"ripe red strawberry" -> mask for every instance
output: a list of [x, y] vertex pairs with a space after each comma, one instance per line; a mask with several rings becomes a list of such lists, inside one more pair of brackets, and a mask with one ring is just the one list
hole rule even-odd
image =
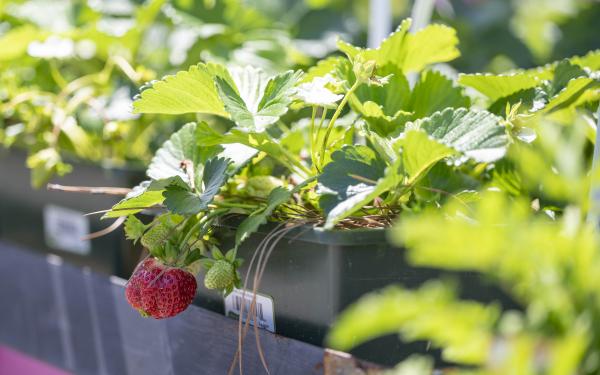
[[129, 280], [125, 291], [126, 297], [131, 306], [138, 310], [142, 315], [160, 319], [174, 316], [182, 312], [191, 304], [196, 292], [197, 286], [195, 277], [191, 273], [179, 268], [168, 267], [154, 258], [149, 258], [142, 263], [135, 271]]

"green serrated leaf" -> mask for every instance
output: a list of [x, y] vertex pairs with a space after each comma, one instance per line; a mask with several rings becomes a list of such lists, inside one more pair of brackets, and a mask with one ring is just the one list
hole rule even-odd
[[177, 213], [183, 215], [194, 215], [206, 210], [227, 180], [229, 176], [227, 172], [230, 161], [223, 158], [211, 158], [204, 165], [197, 169], [198, 173], [202, 173], [201, 176], [202, 186], [196, 186], [197, 193], [186, 186], [168, 186], [163, 193], [165, 199], [164, 203], [171, 212]]
[[404, 170], [407, 174], [408, 179], [407, 184], [412, 185], [429, 170], [434, 164], [443, 159], [456, 154], [457, 152], [449, 147], [433, 139], [423, 131], [410, 130], [405, 133], [403, 138], [400, 143], [402, 147], [402, 165]]
[[[237, 129], [233, 129], [229, 132], [225, 134], [221, 134], [217, 132], [205, 123], [200, 123], [198, 126], [198, 142], [206, 146], [230, 144], [240, 144], [265, 153], [277, 160], [286, 160], [288, 154], [281, 144], [272, 138], [265, 132], [255, 133], [257, 132], [248, 132]], [[227, 151], [234, 152], [236, 149], [227, 150], [227, 147], [220, 155], [235, 159], [236, 155], [225, 152]], [[244, 150], [246, 157], [246, 161], [255, 155]], [[239, 153], [237, 157], [239, 160]]]
[[203, 185], [202, 188], [202, 194], [201, 199], [207, 206], [219, 192], [221, 188], [226, 182], [229, 176], [228, 170], [231, 163], [229, 159], [218, 157], [210, 159], [205, 163], [202, 178]]
[[553, 97], [549, 99], [548, 103], [543, 107], [543, 111], [547, 113], [555, 112], [569, 107], [575, 104], [582, 98], [585, 93], [592, 89], [596, 89], [600, 87], [600, 81], [587, 77], [580, 77], [569, 80], [565, 87]]
[[173, 185], [182, 187], [187, 186], [186, 183], [177, 176], [169, 178], [153, 181], [144, 181], [137, 186], [122, 200], [113, 206], [110, 211], [105, 214], [102, 218], [113, 218], [122, 216], [126, 216], [137, 213], [147, 208], [160, 204], [164, 201], [163, 192], [167, 186]]
[[600, 49], [592, 51], [583, 56], [576, 56], [569, 59], [572, 63], [577, 65], [581, 67], [586, 67], [594, 71], [600, 69]]
[[566, 88], [570, 81], [577, 78], [582, 77], [586, 77], [588, 76], [587, 72], [577, 65], [572, 64], [566, 59], [559, 62], [556, 66], [554, 70], [554, 76], [549, 89], [548, 95], [553, 96], [565, 88]]
[[125, 221], [124, 225], [124, 229], [125, 233], [127, 239], [131, 240], [135, 243], [142, 237], [147, 227], [144, 223], [139, 220], [135, 215], [129, 215]]
[[219, 96], [215, 87], [213, 77], [205, 64], [199, 64], [190, 67], [188, 71], [181, 71], [174, 75], [165, 76], [162, 80], [152, 83], [151, 87], [142, 91], [139, 96], [133, 103], [134, 113], [156, 113], [169, 114], [202, 113], [213, 114], [225, 117], [229, 117]]
[[[371, 130], [382, 136], [386, 136], [395, 131], [407, 121], [411, 118], [412, 114], [409, 109], [410, 91], [409, 84], [403, 72], [396, 66], [392, 64], [388, 64], [377, 68], [377, 74], [386, 76], [391, 75], [387, 84], [383, 86], [371, 85], [361, 85], [350, 99], [350, 103], [353, 108], [364, 117]], [[353, 81], [354, 77], [347, 77]]]
[[341, 220], [351, 215], [374, 199], [400, 183], [402, 178], [398, 173], [399, 159], [391, 165], [386, 168], [386, 165], [373, 150], [365, 146], [344, 146], [341, 150], [335, 151], [332, 155], [332, 162], [326, 165], [318, 179], [319, 183], [319, 191], [322, 196], [319, 203], [327, 214], [325, 229], [331, 229]]
[[467, 107], [471, 104], [469, 98], [463, 95], [461, 88], [454, 85], [452, 81], [437, 71], [428, 71], [422, 74], [421, 78], [415, 86], [411, 94], [408, 111], [413, 112], [415, 119], [427, 116], [447, 108], [452, 108]]
[[508, 140], [501, 118], [486, 111], [470, 110], [463, 108], [456, 109], [448, 108], [431, 116], [407, 125], [407, 129], [414, 128], [419, 128], [423, 130], [433, 138], [439, 142], [459, 152], [465, 156], [478, 162], [493, 162], [505, 156]]
[[327, 216], [324, 229], [333, 229], [338, 222], [354, 213], [359, 209], [371, 202], [376, 198], [400, 184], [401, 178], [398, 172], [398, 161], [392, 165], [387, 167], [382, 178], [378, 179], [375, 184], [364, 187], [356, 194], [350, 196], [345, 200], [339, 203], [330, 210]]
[[332, 161], [325, 166], [322, 173], [318, 178], [319, 186], [319, 191], [322, 196], [319, 203], [322, 209], [327, 213], [338, 204], [365, 190], [371, 190], [378, 180], [383, 177], [386, 166], [383, 160], [370, 148], [366, 146], [358, 146], [346, 145], [340, 150], [336, 151], [331, 155]]
[[158, 180], [176, 176], [180, 177], [186, 184], [191, 185], [188, 175], [181, 166], [182, 161], [188, 161], [192, 162], [194, 169], [216, 155], [223, 149], [216, 144], [208, 146], [198, 142], [199, 132], [198, 126], [194, 123], [188, 123], [170, 137], [155, 154], [146, 172], [149, 177], [155, 180]]
[[162, 193], [164, 197], [164, 204], [170, 212], [171, 212], [183, 215], [195, 215], [207, 208], [203, 203], [199, 195], [183, 187], [175, 186], [170, 186]]
[[420, 71], [431, 64], [450, 61], [461, 55], [457, 48], [458, 42], [455, 30], [447, 26], [438, 24], [430, 25], [413, 34], [408, 33], [411, 23], [411, 19], [406, 19], [400, 25], [395, 32], [385, 39], [377, 49], [361, 49], [344, 42], [338, 42], [338, 48], [353, 60], [359, 53], [367, 60], [375, 60], [378, 66], [383, 66], [387, 64], [393, 64], [405, 72]]
[[541, 82], [537, 77], [527, 72], [517, 72], [510, 74], [501, 74], [497, 75], [491, 74], [463, 74], [459, 75], [458, 81], [461, 85], [471, 87], [478, 91], [490, 99], [491, 103], [499, 99], [513, 94], [519, 91], [529, 89], [538, 86]]
[[215, 78], [218, 91], [227, 111], [239, 126], [250, 131], [262, 132], [267, 126], [277, 121], [279, 117], [286, 113], [291, 102], [292, 90], [302, 73], [290, 71], [282, 73], [270, 78], [262, 70], [248, 66], [244, 68], [232, 68], [230, 72], [233, 82], [220, 77]]

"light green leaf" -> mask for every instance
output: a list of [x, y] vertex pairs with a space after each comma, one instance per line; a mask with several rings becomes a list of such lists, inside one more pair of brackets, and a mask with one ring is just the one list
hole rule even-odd
[[461, 85], [471, 87], [478, 91], [487, 97], [493, 102], [499, 99], [515, 93], [519, 91], [535, 87], [539, 85], [541, 81], [533, 75], [526, 72], [516, 72], [518, 73], [496, 75], [492, 74], [460, 74], [458, 81]]
[[494, 307], [487, 307], [475, 302], [458, 301], [453, 290], [440, 282], [431, 282], [415, 291], [406, 290], [395, 286], [389, 287], [379, 292], [370, 294], [362, 298], [341, 314], [326, 340], [335, 349], [348, 350], [376, 337], [388, 334], [399, 333], [407, 340], [430, 340], [434, 346], [443, 348], [443, 359], [469, 364], [480, 364], [487, 360], [493, 337], [489, 332], [498, 319], [498, 310]]
[[340, 56], [331, 56], [327, 58], [319, 61], [318, 61], [316, 65], [312, 66], [303, 76], [299, 82], [300, 83], [307, 83], [312, 81], [316, 78], [320, 77], [324, 77], [329, 74], [333, 75], [336, 70], [338, 65], [345, 59]]
[[572, 79], [567, 83], [566, 87], [550, 99], [543, 109], [543, 111], [549, 113], [564, 109], [576, 103], [580, 97], [589, 90], [600, 87], [600, 81], [586, 77], [580, 77], [578, 78]]
[[600, 70], [600, 50], [595, 50], [590, 52], [583, 56], [576, 56], [569, 59], [572, 63], [578, 65], [582, 67], [587, 67], [593, 71]]
[[174, 75], [165, 76], [162, 80], [152, 83], [151, 87], [142, 91], [133, 103], [134, 113], [156, 113], [169, 114], [202, 113], [218, 115], [224, 117], [228, 117], [214, 84], [213, 78], [206, 64], [199, 64], [190, 67], [188, 71], [181, 71]]
[[403, 167], [408, 176], [407, 184], [412, 184], [425, 174], [436, 162], [456, 154], [456, 151], [428, 136], [424, 131], [414, 130], [409, 130], [404, 135], [400, 143], [402, 147], [402, 155]]
[[[267, 132], [262, 132], [258, 133], [252, 132], [247, 132], [237, 129], [233, 129], [229, 132], [225, 134], [221, 134], [217, 132], [205, 123], [200, 123], [198, 126], [198, 142], [203, 145], [208, 146], [231, 144], [240, 144], [266, 153], [277, 160], [286, 160], [288, 155], [287, 150], [285, 150], [281, 144], [269, 136]], [[229, 157], [226, 152], [222, 152], [221, 156]], [[285, 166], [291, 167], [289, 164]], [[253, 155], [249, 155], [251, 158]]]
[[414, 118], [419, 118], [431, 115], [435, 112], [450, 108], [468, 107], [470, 103], [469, 98], [463, 95], [461, 87], [455, 87], [452, 81], [438, 72], [434, 71], [427, 71], [421, 75], [421, 79], [416, 84], [410, 96], [410, 103], [407, 110], [414, 113]]
[[370, 85], [362, 85], [356, 90], [355, 95], [350, 98], [350, 103], [353, 108], [364, 117], [371, 130], [384, 137], [397, 130], [407, 121], [411, 119], [412, 114], [409, 109], [410, 89], [408, 82], [403, 73], [396, 65], [388, 64], [377, 69], [377, 74], [386, 76], [391, 75], [388, 83], [384, 86]]
[[33, 154], [29, 155], [26, 161], [27, 167], [31, 169], [31, 182], [34, 188], [39, 188], [42, 186], [54, 175], [62, 176], [72, 171], [71, 165], [64, 163], [59, 153], [53, 148], [46, 148], [36, 152]]
[[286, 113], [291, 102], [294, 86], [301, 76], [301, 72], [288, 71], [270, 78], [261, 70], [248, 66], [244, 68], [231, 68], [230, 72], [233, 82], [227, 80], [221, 77], [216, 77], [215, 80], [220, 97], [232, 119], [241, 127], [251, 131], [262, 132], [266, 126], [276, 122], [282, 115]]
[[377, 49], [361, 49], [344, 42], [338, 42], [338, 48], [353, 60], [359, 53], [367, 60], [375, 60], [378, 66], [383, 66], [387, 64], [393, 64], [406, 73], [416, 71], [420, 71], [431, 64], [450, 61], [461, 55], [457, 48], [458, 42], [455, 30], [445, 25], [430, 25], [413, 34], [408, 33], [411, 23], [411, 19], [405, 19], [396, 31], [383, 41]]
[[[406, 50], [402, 70], [406, 72], [419, 71], [432, 64], [451, 61], [460, 56], [460, 52], [457, 47], [458, 43], [456, 32], [453, 28], [439, 24], [433, 24], [425, 27], [414, 34], [407, 35]], [[399, 54], [392, 45], [388, 48], [391, 61], [395, 61]]]
[[0, 61], [7, 61], [19, 58], [26, 55], [28, 46], [32, 41], [42, 39], [47, 34], [30, 25], [25, 25], [23, 26], [17, 27], [3, 34], [0, 38], [0, 44], [3, 48], [0, 48]]
[[135, 215], [129, 215], [124, 223], [124, 229], [126, 238], [133, 241], [135, 243], [142, 237], [147, 227], [144, 223], [139, 220]]
[[122, 200], [113, 206], [110, 211], [104, 214], [102, 218], [113, 218], [135, 214], [147, 208], [160, 204], [164, 201], [163, 192], [168, 186], [173, 185], [183, 187], [187, 186], [185, 182], [178, 176], [167, 178], [167, 179], [152, 181], [144, 181], [137, 186]]
[[448, 108], [431, 116], [407, 125], [407, 128], [419, 128], [423, 130], [433, 138], [443, 144], [478, 162], [492, 162], [501, 158], [505, 155], [508, 142], [508, 138], [502, 125], [502, 119], [486, 111], [470, 110], [463, 108], [456, 109]]

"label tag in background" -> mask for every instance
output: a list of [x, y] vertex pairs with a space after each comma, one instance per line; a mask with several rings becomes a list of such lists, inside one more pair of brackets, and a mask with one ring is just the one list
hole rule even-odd
[[[243, 321], [245, 322], [250, 310], [251, 304], [253, 299], [253, 295], [252, 291], [238, 289], [233, 289], [235, 290], [225, 298], [225, 315], [234, 318], [239, 318], [242, 304], [245, 304]], [[271, 297], [261, 294], [256, 294], [256, 315], [259, 328], [275, 333], [274, 307], [273, 300]], [[250, 324], [254, 325], [253, 319], [251, 319]]]
[[82, 215], [83, 213], [70, 209], [53, 205], [48, 205], [44, 207], [44, 231], [46, 244], [50, 247], [56, 249], [83, 255], [89, 254], [91, 250], [91, 244], [89, 240], [83, 240], [81, 239], [89, 233], [89, 225], [88, 218]]

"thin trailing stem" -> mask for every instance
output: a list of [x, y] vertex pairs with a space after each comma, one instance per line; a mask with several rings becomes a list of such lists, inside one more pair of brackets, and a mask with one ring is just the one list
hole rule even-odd
[[133, 190], [129, 188], [111, 187], [96, 187], [78, 186], [74, 186], [55, 184], [47, 184], [47, 190], [54, 191], [77, 192], [95, 194], [117, 195], [122, 196], [127, 194]]

